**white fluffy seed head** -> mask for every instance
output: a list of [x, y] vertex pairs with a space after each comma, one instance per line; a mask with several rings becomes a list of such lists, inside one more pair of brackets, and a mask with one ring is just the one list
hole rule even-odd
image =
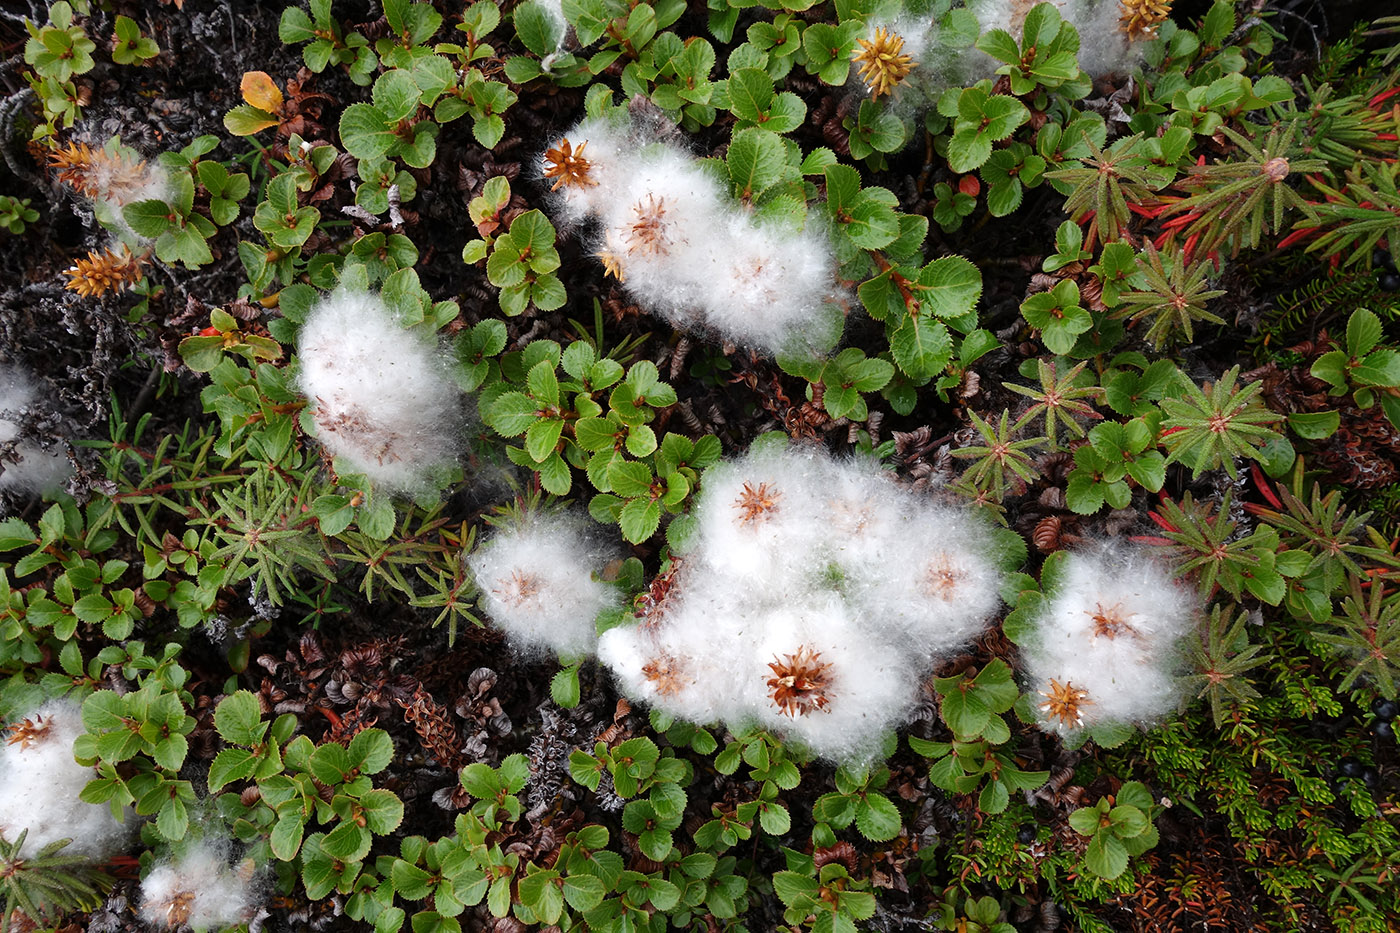
[[[627, 172], [623, 163], [636, 149], [628, 126], [606, 118], [588, 118], [549, 144], [537, 165], [538, 174], [553, 189], [552, 200], [553, 213], [563, 224], [576, 225], [611, 208], [627, 181]], [[548, 152], [561, 152], [564, 141], [569, 143], [571, 152], [578, 154], [588, 163], [586, 183], [573, 184], [546, 176], [553, 164]]]
[[761, 602], [783, 601], [790, 595], [785, 583], [797, 581], [813, 564], [811, 555], [823, 536], [817, 499], [829, 474], [826, 461], [817, 454], [768, 447], [714, 467], [707, 471], [696, 513], [698, 522], [697, 558], [721, 578], [743, 585]]
[[[1026, 653], [1033, 689], [1042, 694], [1041, 717], [1044, 729], [1064, 732], [1101, 723], [1149, 723], [1174, 708], [1178, 697], [1174, 672], [1179, 660], [1179, 642], [1192, 628], [1197, 607], [1193, 592], [1174, 581], [1164, 569], [1142, 552], [1107, 545], [1094, 551], [1067, 553], [1057, 586], [1038, 621], [1036, 641]], [[1067, 697], [1065, 683], [1087, 695], [1072, 704], [1074, 716], [1067, 715], [1057, 697]]]
[[252, 920], [260, 900], [251, 859], [231, 866], [223, 847], [202, 841], [191, 845], [173, 860], [159, 863], [141, 882], [141, 914], [146, 921], [159, 928], [175, 928], [186, 926], [195, 931], [215, 930]]
[[686, 154], [668, 147], [651, 146], [633, 162], [617, 199], [601, 214], [604, 248], [619, 256], [626, 288], [649, 308], [678, 323], [685, 323], [688, 315], [703, 305], [703, 287], [724, 269], [724, 193], [715, 179]]
[[[1146, 42], [1130, 41], [1119, 26], [1123, 8], [1119, 0], [1056, 0], [1055, 5], [1062, 19], [1074, 26], [1080, 39], [1077, 56], [1080, 67], [1090, 75], [1097, 76], [1114, 72], [1129, 72], [1141, 62]], [[1023, 41], [1023, 26], [1026, 14], [1037, 4], [1031, 0], [975, 0], [968, 5], [978, 17], [983, 35], [993, 29], [1005, 29], [1018, 43]], [[992, 75], [1000, 64], [993, 58], [977, 53], [980, 60], [979, 77]]]
[[798, 739], [821, 755], [843, 761], [869, 757], [877, 751], [884, 732], [905, 718], [915, 698], [918, 680], [912, 661], [880, 639], [871, 637], [843, 602], [833, 599], [774, 612], [756, 649], [762, 667], [752, 685], [760, 720], [765, 726]]
[[119, 850], [130, 835], [130, 825], [116, 821], [107, 805], [85, 803], [78, 797], [95, 772], [74, 760], [73, 743], [84, 731], [80, 704], [69, 700], [53, 700], [12, 724], [4, 745], [0, 747], [0, 835], [13, 842], [24, 830], [28, 831], [20, 855], [30, 857], [49, 844], [68, 837], [73, 842], [62, 852], [103, 859]]
[[[647, 613], [640, 626], [609, 630], [600, 641], [599, 658], [615, 671], [627, 695], [694, 722], [727, 721], [734, 730], [754, 721], [799, 741], [823, 757], [847, 762], [875, 754], [883, 732], [904, 719], [935, 656], [971, 639], [997, 606], [997, 569], [985, 542], [986, 530], [956, 513], [921, 505], [869, 460], [834, 461], [814, 448], [762, 446], [707, 471], [697, 506], [694, 544], [670, 585], [663, 612]], [[948, 592], [928, 593], [930, 570], [949, 570]]]
[[377, 295], [341, 290], [322, 299], [310, 312], [299, 337], [300, 387], [308, 399], [311, 420], [322, 446], [374, 482], [396, 491], [421, 492], [429, 488], [433, 476], [447, 468], [455, 459], [461, 422], [459, 394], [437, 348], [404, 328]]
[[658, 626], [621, 626], [608, 630], [599, 638], [598, 657], [621, 681], [627, 695], [683, 719], [704, 723], [722, 720], [736, 723], [753, 717], [754, 711], [745, 690], [753, 660], [742, 627], [731, 610], [723, 609], [716, 616], [708, 611], [719, 608], [712, 600], [688, 600], [668, 612], [668, 618]]
[[1112, 73], [1130, 74], [1142, 61], [1147, 43], [1143, 41], [1131, 41], [1119, 26], [1123, 8], [1118, 0], [1066, 0], [1061, 12], [1064, 19], [1075, 25], [1081, 38], [1078, 58], [1081, 69], [1095, 77]]
[[564, 225], [595, 218], [599, 225], [594, 252], [640, 303], [683, 330], [716, 332], [728, 341], [771, 355], [780, 352], [811, 352], [836, 342], [842, 321], [831, 300], [835, 288], [834, 261], [825, 235], [813, 225], [755, 223], [748, 208], [729, 197], [727, 182], [684, 150], [639, 127], [591, 117], [554, 141], [540, 161], [540, 173], [557, 181], [562, 158], [561, 141], [567, 139], [575, 152], [582, 143], [588, 166], [588, 182], [560, 184], [555, 193], [555, 216]]
[[1095, 550], [1068, 553], [1055, 597], [1051, 602], [1043, 630], [1047, 641], [1057, 638], [1069, 643], [1133, 637], [1153, 646], [1169, 644], [1191, 630], [1197, 605], [1192, 591], [1174, 580], [1164, 568], [1143, 551], [1105, 545]]
[[531, 515], [514, 527], [499, 529], [467, 558], [467, 565], [476, 580], [481, 607], [497, 627], [504, 631], [516, 647], [529, 651], [549, 650], [566, 657], [579, 657], [592, 653], [597, 643], [596, 618], [601, 611], [617, 606], [621, 598], [615, 586], [597, 578], [613, 554], [587, 534], [583, 521], [570, 516]]
[[770, 352], [810, 352], [833, 341], [833, 335], [826, 333], [824, 321], [831, 294], [832, 256], [825, 237], [810, 228], [793, 232], [752, 224], [746, 216], [730, 217], [728, 235], [718, 241], [723, 247], [712, 263], [716, 274], [701, 279], [700, 303], [709, 310], [708, 323], [735, 343]]
[[[0, 476], [0, 490], [11, 489], [30, 494], [50, 492], [60, 488], [72, 473], [72, 467], [67, 458], [57, 450], [45, 450], [31, 440], [16, 444], [15, 452], [18, 462], [3, 462], [4, 472]], [[37, 394], [32, 381], [18, 368], [0, 365], [0, 413], [8, 411], [16, 414], [33, 405]], [[19, 431], [19, 423], [0, 416], [0, 444], [14, 440]]]
[[990, 549], [990, 531], [964, 512], [943, 508], [926, 507], [905, 512], [905, 521], [892, 525], [879, 560], [867, 560], [848, 573], [851, 599], [865, 617], [879, 618], [892, 639], [911, 650], [931, 656], [948, 653], [980, 635], [1000, 604], [1000, 573]]

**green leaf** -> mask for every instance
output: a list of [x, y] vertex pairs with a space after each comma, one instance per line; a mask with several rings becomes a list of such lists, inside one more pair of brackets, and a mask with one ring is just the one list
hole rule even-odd
[[391, 791], [384, 789], [371, 789], [360, 797], [359, 804], [363, 811], [366, 827], [372, 832], [378, 835], [385, 835], [396, 829], [402, 821], [404, 810], [403, 802]]
[[1348, 321], [1346, 332], [1346, 345], [1347, 355], [1355, 359], [1363, 358], [1380, 342], [1382, 335], [1382, 325], [1380, 319], [1373, 313], [1365, 309], [1358, 309], [1352, 313]]
[[858, 829], [864, 837], [872, 841], [884, 841], [894, 838], [898, 833], [901, 826], [901, 818], [897, 809], [889, 799], [880, 793], [869, 792], [857, 806], [856, 823]]
[[568, 494], [572, 483], [572, 472], [567, 464], [558, 452], [553, 452], [537, 465], [541, 486], [550, 494], [562, 496]]
[[928, 377], [938, 374], [946, 367], [952, 356], [952, 340], [947, 328], [941, 321], [933, 321], [923, 314], [915, 316], [905, 316], [889, 337], [891, 350], [895, 362], [904, 373], [913, 378]]
[[547, 418], [533, 422], [526, 431], [525, 448], [530, 458], [537, 463], [542, 463], [553, 453], [560, 439], [564, 425], [562, 418]]
[[165, 801], [157, 813], [156, 827], [157, 831], [164, 839], [174, 842], [183, 839], [188, 828], [188, 812], [184, 801], [178, 797], [173, 797]]
[[647, 540], [658, 529], [662, 510], [660, 503], [637, 498], [629, 500], [623, 507], [619, 515], [619, 526], [624, 538], [630, 543], [639, 544]]
[[428, 872], [402, 859], [395, 859], [390, 870], [390, 878], [396, 894], [406, 900], [415, 901], [425, 899], [432, 889], [429, 883], [431, 876]]
[[986, 813], [993, 814], [1004, 812], [1009, 803], [1009, 792], [1006, 786], [998, 780], [991, 780], [983, 786], [978, 799], [978, 808]]
[[260, 743], [267, 727], [261, 720], [261, 708], [256, 696], [244, 689], [223, 698], [215, 709], [214, 720], [217, 731], [224, 740], [232, 744], [252, 747]]
[[321, 846], [325, 853], [335, 860], [343, 862], [358, 861], [368, 854], [373, 839], [369, 831], [352, 821], [347, 820], [340, 823], [321, 840]]
[[651, 490], [651, 484], [654, 478], [650, 469], [644, 464], [632, 461], [617, 461], [609, 473], [609, 482], [612, 492], [624, 498], [649, 497]]
[[558, 671], [551, 680], [550, 689], [551, 697], [556, 704], [565, 709], [571, 709], [577, 706], [580, 701], [581, 695], [579, 676], [579, 669], [577, 665], [571, 665]]
[[626, 447], [629, 453], [636, 457], [646, 457], [655, 451], [657, 447], [657, 439], [652, 428], [645, 424], [630, 426], [626, 441]]
[[564, 881], [562, 891], [564, 898], [570, 907], [579, 912], [592, 910], [601, 903], [607, 892], [606, 886], [600, 878], [589, 874], [570, 874]]
[[388, 733], [381, 729], [370, 728], [361, 730], [352, 739], [347, 749], [349, 756], [361, 774], [376, 774], [384, 770], [394, 758], [393, 742]]
[[1085, 867], [1092, 873], [1109, 880], [1117, 878], [1127, 867], [1129, 856], [1122, 842], [1110, 832], [1099, 832], [1091, 840], [1085, 854], [1084, 861]]
[[806, 903], [806, 899], [815, 898], [819, 887], [817, 880], [793, 871], [779, 871], [773, 875], [773, 890], [785, 906], [794, 907]]
[[786, 161], [786, 152], [781, 138], [768, 130], [757, 128], [747, 128], [734, 134], [727, 156], [727, 162], [731, 181], [736, 196], [747, 201], [760, 194], [781, 177]]
[[341, 873], [337, 868], [332, 856], [321, 847], [325, 837], [318, 833], [307, 839], [302, 855], [302, 879], [309, 898], [314, 899], [324, 898], [335, 888]]
[[532, 0], [515, 8], [513, 19], [518, 37], [529, 51], [542, 58], [555, 51], [563, 38], [563, 24], [548, 13], [544, 5], [536, 0]]
[[361, 159], [378, 159], [387, 156], [399, 145], [396, 122], [390, 123], [382, 112], [369, 103], [357, 102], [349, 105], [342, 114], [339, 126], [342, 145], [347, 152]]
[[1068, 822], [1075, 831], [1084, 836], [1093, 836], [1099, 831], [1101, 815], [1100, 811], [1094, 807], [1086, 807], [1075, 810], [1070, 814]]
[[278, 125], [280, 121], [277, 116], [248, 104], [239, 104], [230, 109], [223, 117], [224, 128], [232, 135], [242, 137], [251, 136], [261, 131]]
[[272, 830], [269, 841], [273, 854], [282, 861], [291, 861], [296, 855], [301, 846], [306, 821], [299, 809], [292, 808], [282, 812]]
[[174, 220], [174, 210], [166, 201], [154, 199], [148, 199], [124, 205], [122, 209], [122, 217], [135, 233], [142, 237], [151, 238], [157, 237], [169, 230]]
[[0, 553], [35, 544], [38, 540], [32, 528], [22, 520], [15, 518], [7, 518], [0, 522]]
[[220, 751], [210, 766], [208, 777], [208, 788], [211, 793], [216, 792], [228, 784], [252, 776], [258, 761], [249, 750], [238, 748], [227, 748]]
[[470, 794], [478, 799], [489, 800], [494, 798], [503, 785], [492, 766], [479, 762], [467, 765], [461, 772], [460, 781], [463, 788]]
[[421, 90], [408, 71], [394, 69], [384, 73], [376, 80], [372, 90], [372, 102], [383, 123], [396, 130], [398, 122], [412, 115], [418, 107], [421, 97]]
[[283, 10], [279, 23], [279, 40], [284, 44], [295, 44], [303, 42], [308, 42], [316, 38], [315, 25], [305, 11], [300, 6], [290, 6]]
[[1301, 438], [1312, 440], [1322, 440], [1328, 438], [1337, 431], [1340, 425], [1340, 413], [1336, 411], [1309, 413], [1291, 413], [1287, 415], [1287, 424]]
[[973, 263], [961, 256], [949, 256], [930, 262], [919, 272], [917, 296], [922, 305], [938, 317], [947, 320], [961, 317], [973, 310], [982, 290], [981, 273]]
[[1315, 361], [1310, 370], [1311, 375], [1326, 382], [1339, 390], [1344, 390], [1347, 384], [1347, 356], [1343, 351], [1334, 350], [1324, 354]]
[[1400, 354], [1393, 350], [1383, 349], [1370, 354], [1350, 371], [1354, 382], [1362, 386], [1400, 387]]
[[899, 235], [900, 229], [898, 217], [891, 206], [881, 198], [868, 196], [871, 192], [868, 188], [860, 196], [841, 220], [845, 233], [856, 246], [867, 249], [880, 249], [892, 243]]
[[534, 400], [520, 392], [506, 392], [492, 400], [483, 415], [485, 422], [504, 437], [515, 437], [526, 432], [538, 418], [538, 405]]
[[731, 111], [738, 119], [756, 123], [765, 118], [769, 107], [774, 97], [773, 81], [766, 71], [756, 68], [740, 68], [732, 72], [728, 80], [728, 86]]
[[1002, 62], [1010, 64], [1019, 64], [1021, 57], [1020, 49], [1016, 41], [1009, 33], [1002, 29], [994, 29], [977, 37], [975, 45], [977, 49]]

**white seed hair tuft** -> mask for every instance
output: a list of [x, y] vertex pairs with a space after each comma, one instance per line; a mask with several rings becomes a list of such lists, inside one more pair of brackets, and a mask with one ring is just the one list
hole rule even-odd
[[[645, 613], [637, 625], [609, 629], [600, 640], [598, 653], [629, 697], [693, 722], [725, 721], [734, 732], [754, 722], [807, 746], [817, 755], [842, 762], [875, 757], [884, 733], [905, 720], [934, 661], [976, 638], [998, 607], [998, 571], [985, 531], [961, 513], [920, 504], [870, 460], [836, 460], [813, 448], [764, 446], [708, 470], [695, 510], [696, 534], [669, 589], [662, 611]], [[947, 593], [927, 584], [928, 565], [945, 557], [951, 582]]]
[[78, 796], [95, 774], [91, 768], [77, 763], [72, 752], [75, 739], [85, 731], [80, 703], [70, 700], [52, 700], [12, 724], [4, 743], [0, 745], [0, 835], [13, 842], [22, 831], [28, 830], [20, 856], [31, 856], [47, 845], [66, 838], [73, 840], [62, 852], [102, 859], [119, 851], [131, 835], [131, 824], [118, 822], [107, 805], [83, 802]]
[[[1175, 674], [1181, 638], [1192, 630], [1197, 608], [1194, 594], [1143, 552], [1118, 545], [1103, 545], [1094, 550], [1066, 552], [1060, 580], [1037, 621], [1035, 642], [1025, 652], [1032, 691], [1040, 695], [1039, 709], [1042, 728], [1063, 734], [1105, 723], [1149, 725], [1172, 709], [1179, 700]], [[1076, 700], [1070, 693], [1083, 690], [1085, 697]]]
[[[0, 476], [0, 490], [11, 489], [30, 494], [50, 492], [59, 489], [72, 473], [72, 465], [59, 450], [47, 450], [32, 441], [23, 441], [15, 445], [16, 462], [4, 461], [4, 472]], [[0, 364], [0, 414], [7, 412], [17, 414], [35, 403], [37, 392], [31, 380], [18, 368]], [[19, 433], [19, 424], [10, 418], [0, 417], [0, 444], [13, 441]]]
[[459, 393], [437, 348], [404, 328], [377, 295], [341, 290], [322, 298], [310, 312], [298, 338], [299, 386], [307, 398], [317, 438], [329, 453], [342, 458], [371, 481], [396, 491], [421, 492], [429, 488], [432, 475], [455, 461], [461, 418]]
[[481, 606], [492, 622], [508, 636], [514, 646], [526, 651], [548, 650], [565, 657], [579, 657], [593, 653], [597, 642], [595, 620], [599, 613], [620, 603], [618, 588], [598, 578], [613, 554], [589, 535], [584, 521], [569, 515], [552, 516], [528, 515], [516, 527], [499, 529], [467, 558], [467, 565], [476, 580]]
[[[713, 170], [676, 145], [634, 123], [608, 118], [589, 118], [550, 143], [539, 165], [540, 175], [556, 178], [553, 214], [560, 223], [569, 226], [597, 220], [596, 254], [638, 302], [682, 330], [708, 332], [770, 356], [782, 352], [811, 353], [834, 341], [839, 315], [832, 312], [832, 299], [836, 292], [835, 261], [826, 237], [811, 218], [805, 227], [755, 221], [749, 208], [729, 197], [727, 186]], [[588, 183], [559, 183], [555, 161], [565, 140], [586, 159]]]
[[158, 928], [176, 928], [187, 927], [197, 932], [228, 927], [253, 919], [260, 898], [251, 860], [245, 860], [237, 866], [230, 865], [225, 847], [204, 840], [191, 845], [173, 859], [156, 865], [141, 882], [141, 915], [149, 923]]

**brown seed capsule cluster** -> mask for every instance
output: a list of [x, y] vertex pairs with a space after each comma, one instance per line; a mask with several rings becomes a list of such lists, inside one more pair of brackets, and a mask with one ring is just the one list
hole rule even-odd
[[21, 749], [27, 749], [44, 741], [51, 728], [52, 721], [41, 715], [37, 715], [27, 718], [12, 726], [6, 743], [10, 745], [19, 745]]
[[49, 163], [59, 181], [86, 197], [124, 203], [149, 183], [149, 176], [145, 163], [140, 159], [123, 153], [94, 148], [82, 143], [69, 143], [65, 148], [52, 150], [48, 155]]
[[1040, 691], [1040, 695], [1047, 698], [1039, 707], [1049, 719], [1055, 720], [1067, 728], [1076, 728], [1083, 724], [1083, 708], [1091, 704], [1087, 691], [1076, 687], [1069, 680], [1063, 684], [1051, 677], [1047, 690]]
[[63, 272], [69, 279], [65, 284], [65, 288], [76, 292], [84, 298], [100, 296], [112, 292], [122, 291], [136, 284], [143, 277], [145, 264], [149, 254], [145, 252], [135, 254], [124, 245], [115, 250], [90, 251], [86, 258], [76, 260], [72, 267]]
[[851, 58], [858, 67], [858, 74], [869, 90], [872, 101], [891, 93], [898, 84], [903, 81], [917, 64], [910, 55], [903, 53], [904, 38], [882, 27], [878, 27], [871, 39], [857, 39], [858, 49]]
[[928, 595], [948, 602], [955, 599], [960, 585], [967, 576], [966, 572], [955, 566], [947, 554], [938, 554], [927, 564], [924, 576], [923, 591]]
[[1145, 40], [1155, 38], [1160, 24], [1166, 20], [1171, 10], [1171, 0], [1120, 0], [1121, 15], [1119, 29], [1131, 41]]
[[633, 206], [635, 218], [626, 233], [628, 255], [667, 255], [670, 242], [669, 226], [666, 217], [667, 211], [665, 198], [658, 198], [649, 194], [644, 202], [640, 201]]
[[664, 697], [678, 695], [685, 686], [685, 669], [683, 663], [673, 655], [663, 652], [642, 665], [642, 674], [654, 687], [657, 694]]
[[832, 686], [831, 664], [821, 660], [820, 652], [804, 645], [795, 652], [769, 663], [774, 676], [767, 681], [772, 701], [783, 714], [792, 717], [806, 715], [814, 711], [825, 711], [830, 701], [829, 692]]
[[758, 484], [756, 489], [749, 483], [744, 483], [742, 492], [733, 506], [740, 511], [738, 520], [740, 524], [758, 523], [772, 516], [778, 509], [778, 502], [783, 493], [767, 482]]
[[558, 146], [547, 150], [545, 155], [546, 165], [544, 171], [545, 179], [555, 179], [550, 190], [558, 190], [562, 187], [595, 187], [597, 183], [590, 175], [591, 163], [583, 154], [588, 143], [584, 140], [575, 150], [570, 140], [564, 137]]
[[1085, 612], [1090, 616], [1093, 627], [1092, 637], [1096, 638], [1101, 637], [1116, 638], [1122, 635], [1128, 635], [1137, 634], [1128, 621], [1133, 614], [1124, 610], [1121, 605], [1116, 603], [1106, 608], [1099, 602], [1093, 610]]

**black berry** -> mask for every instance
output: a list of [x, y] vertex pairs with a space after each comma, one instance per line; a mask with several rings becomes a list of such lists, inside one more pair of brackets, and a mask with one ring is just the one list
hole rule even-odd
[[1394, 260], [1388, 250], [1378, 248], [1373, 250], [1372, 261], [1373, 267], [1380, 267], [1394, 271], [1396, 268]]
[[1019, 830], [1017, 836], [1017, 841], [1022, 844], [1028, 844], [1034, 841], [1036, 837], [1036, 829], [1032, 826], [1026, 826]]
[[1378, 776], [1376, 771], [1372, 768], [1365, 768], [1361, 775], [1361, 779], [1367, 788], [1374, 789], [1378, 782]]
[[1371, 711], [1375, 717], [1379, 720], [1388, 722], [1394, 720], [1400, 711], [1400, 705], [1394, 701], [1381, 698], [1377, 698], [1371, 705]]
[[1339, 762], [1338, 771], [1341, 775], [1350, 778], [1356, 778], [1362, 776], [1364, 768], [1360, 761], [1353, 757], [1348, 756]]
[[1381, 290], [1388, 292], [1400, 291], [1400, 274], [1393, 272], [1388, 272], [1378, 276], [1378, 285]]
[[1373, 725], [1372, 730], [1374, 735], [1379, 738], [1388, 739], [1394, 737], [1394, 730], [1392, 724], [1387, 721], [1379, 721]]

